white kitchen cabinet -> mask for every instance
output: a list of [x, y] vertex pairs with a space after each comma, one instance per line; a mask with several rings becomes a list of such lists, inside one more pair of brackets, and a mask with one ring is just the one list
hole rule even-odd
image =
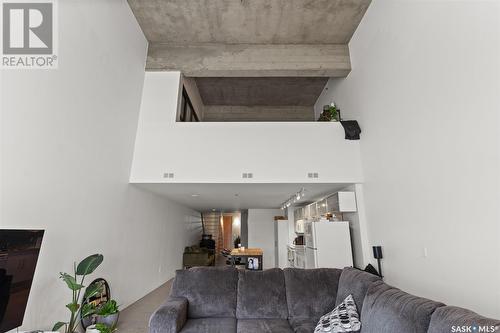
[[304, 218], [304, 208], [302, 207], [298, 207], [300, 208], [295, 208], [294, 213], [294, 218], [295, 220], [299, 220]]
[[316, 207], [317, 207], [317, 211], [318, 215], [322, 216], [326, 215], [328, 211], [327, 208], [327, 200], [325, 199], [322, 200], [317, 202]]
[[318, 217], [318, 211], [317, 207], [316, 202], [306, 206], [309, 207], [309, 218], [313, 219]]
[[357, 208], [355, 192], [340, 191], [334, 194], [326, 199], [327, 209], [328, 213], [337, 212], [356, 212]]

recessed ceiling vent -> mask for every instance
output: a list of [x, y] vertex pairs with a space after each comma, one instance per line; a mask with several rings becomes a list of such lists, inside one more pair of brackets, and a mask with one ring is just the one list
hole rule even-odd
[[249, 178], [253, 178], [253, 173], [242, 173], [242, 178], [249, 179]]
[[319, 178], [319, 173], [317, 172], [311, 172], [307, 174], [307, 177], [312, 179], [317, 178]]
[[163, 178], [171, 179], [174, 178], [174, 173], [164, 173], [163, 176]]

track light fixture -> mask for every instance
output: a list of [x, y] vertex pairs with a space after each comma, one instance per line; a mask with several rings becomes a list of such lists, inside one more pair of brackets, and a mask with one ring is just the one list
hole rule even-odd
[[289, 207], [293, 204], [295, 203], [305, 196], [305, 189], [303, 188], [301, 188], [301, 190], [292, 195], [289, 199], [282, 203], [281, 208], [283, 210], [284, 210]]

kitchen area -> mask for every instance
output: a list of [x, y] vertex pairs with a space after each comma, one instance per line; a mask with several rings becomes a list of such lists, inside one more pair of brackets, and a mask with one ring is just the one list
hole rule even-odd
[[325, 268], [329, 267], [340, 268], [354, 265], [354, 259], [351, 235], [351, 223], [348, 219], [357, 220], [358, 210], [355, 191], [338, 191], [307, 205], [291, 207], [287, 208], [288, 220], [276, 221], [276, 266], [282, 268], [288, 267], [301, 268]]

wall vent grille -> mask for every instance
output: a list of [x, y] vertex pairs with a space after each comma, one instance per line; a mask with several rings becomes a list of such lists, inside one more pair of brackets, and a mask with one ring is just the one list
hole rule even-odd
[[175, 174], [174, 176], [174, 173], [164, 173], [163, 176], [163, 178], [171, 179], [174, 178]]
[[319, 173], [317, 172], [310, 172], [307, 174], [307, 178], [312, 178], [310, 179], [319, 178]]

